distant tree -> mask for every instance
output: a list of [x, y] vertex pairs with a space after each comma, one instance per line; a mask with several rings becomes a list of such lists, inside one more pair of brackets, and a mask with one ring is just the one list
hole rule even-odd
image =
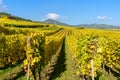
[[46, 27], [49, 27], [49, 24], [47, 24]]
[[79, 29], [85, 29], [85, 26], [80, 26]]

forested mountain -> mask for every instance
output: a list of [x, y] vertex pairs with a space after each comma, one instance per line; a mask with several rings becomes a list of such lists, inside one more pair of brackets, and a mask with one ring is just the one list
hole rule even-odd
[[68, 27], [68, 24], [61, 22], [60, 22], [56, 20], [50, 19], [48, 19], [44, 21], [46, 23], [59, 25], [65, 25], [66, 26], [67, 25]]

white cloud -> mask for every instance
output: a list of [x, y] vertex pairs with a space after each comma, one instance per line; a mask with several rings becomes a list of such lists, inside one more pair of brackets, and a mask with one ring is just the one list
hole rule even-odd
[[62, 16], [58, 14], [54, 13], [49, 13], [46, 15], [47, 19], [48, 19], [61, 20], [68, 18], [68, 16]]
[[112, 17], [102, 16], [97, 16], [97, 19], [102, 21], [105, 20], [112, 20]]
[[4, 3], [3, 5], [3, 0], [0, 0], [0, 11], [4, 11], [8, 8], [7, 7]]
[[49, 13], [48, 15], [47, 13], [47, 18], [51, 19], [55, 19], [55, 20], [60, 18], [61, 16], [59, 14], [53, 13]]

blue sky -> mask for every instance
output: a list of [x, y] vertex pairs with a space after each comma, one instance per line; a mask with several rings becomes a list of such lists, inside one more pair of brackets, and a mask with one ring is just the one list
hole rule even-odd
[[45, 20], [49, 18], [57, 20], [70, 24], [90, 24], [97, 23], [102, 24], [100, 23], [116, 25], [120, 25], [120, 0], [0, 0], [0, 11], [8, 12], [9, 13], [18, 16], [30, 19], [37, 21], [40, 21]]

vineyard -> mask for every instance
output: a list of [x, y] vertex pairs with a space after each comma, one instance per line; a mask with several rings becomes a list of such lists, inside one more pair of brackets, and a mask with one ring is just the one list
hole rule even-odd
[[81, 29], [65, 26], [61, 26], [36, 22], [23, 21], [17, 20], [11, 20], [5, 17], [0, 19], [0, 80], [120, 80], [120, 30], [111, 30], [105, 29], [107, 30], [99, 29], [88, 29], [90, 28]]

